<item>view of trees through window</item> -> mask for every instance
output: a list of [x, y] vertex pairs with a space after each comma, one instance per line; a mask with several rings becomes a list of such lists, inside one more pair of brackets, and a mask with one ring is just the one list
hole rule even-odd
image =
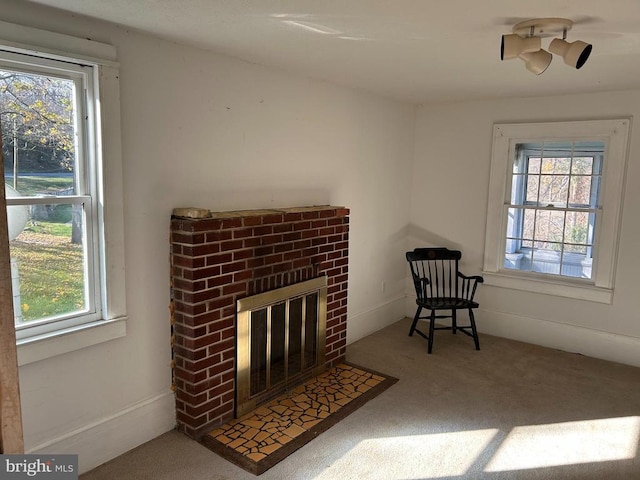
[[7, 210], [10, 224], [10, 247], [16, 324], [68, 315], [86, 309], [85, 278], [86, 245], [83, 230], [83, 204], [73, 199], [78, 193], [76, 104], [75, 81], [65, 78], [8, 69], [0, 69], [0, 118], [2, 134], [5, 186], [9, 206]]
[[591, 260], [604, 146], [601, 142], [574, 143], [518, 144], [512, 175], [512, 187], [505, 257], [505, 268], [585, 278], [591, 278]]

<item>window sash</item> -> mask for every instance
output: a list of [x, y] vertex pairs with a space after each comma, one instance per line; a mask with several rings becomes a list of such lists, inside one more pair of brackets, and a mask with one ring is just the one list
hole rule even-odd
[[510, 203], [505, 203], [505, 208], [516, 208], [529, 210], [552, 211], [570, 212], [589, 213], [595, 213], [603, 211], [601, 207], [592, 208], [587, 206], [583, 208], [584, 207], [559, 207], [551, 205], [538, 205], [532, 204]]
[[7, 206], [20, 205], [38, 205], [61, 204], [91, 204], [93, 196], [88, 195], [71, 195], [67, 196], [40, 196], [24, 197], [26, 196], [18, 197], [7, 197], [6, 202]]
[[[512, 190], [508, 198], [514, 204], [548, 206], [560, 207], [562, 204], [568, 207], [578, 208], [584, 205], [595, 209], [599, 203], [599, 195], [602, 176], [602, 167], [605, 144], [601, 148], [592, 150], [574, 149], [563, 151], [559, 151], [552, 149], [534, 153], [532, 150], [519, 148], [521, 144], [517, 143], [512, 161], [514, 167], [510, 169], [511, 186]], [[568, 177], [566, 202], [540, 202], [541, 178], [555, 177]], [[529, 172], [532, 158], [541, 160], [541, 164], [545, 159], [570, 158], [569, 172], [565, 173], [545, 173], [540, 166], [540, 171], [534, 172]], [[590, 177], [590, 204], [570, 202], [572, 179]], [[572, 172], [575, 158], [592, 158], [592, 172], [588, 174]], [[527, 197], [529, 184], [533, 179], [538, 179], [536, 202], [528, 201]], [[574, 140], [568, 138], [567, 143], [573, 144]], [[514, 195], [518, 201], [513, 202]], [[515, 168], [520, 165], [519, 169]]]

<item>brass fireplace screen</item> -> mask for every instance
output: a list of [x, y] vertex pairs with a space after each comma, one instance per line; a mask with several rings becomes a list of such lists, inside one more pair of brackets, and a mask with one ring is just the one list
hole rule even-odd
[[241, 416], [280, 393], [323, 371], [325, 366], [327, 276], [314, 279], [242, 299], [237, 301], [237, 380], [236, 417]]

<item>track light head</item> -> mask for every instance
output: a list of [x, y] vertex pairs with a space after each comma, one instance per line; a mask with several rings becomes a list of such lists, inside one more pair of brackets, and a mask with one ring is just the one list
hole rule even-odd
[[540, 50], [541, 46], [541, 38], [536, 36], [526, 37], [522, 37], [516, 34], [502, 35], [501, 50], [501, 60], [517, 58], [520, 54], [534, 52]]
[[588, 59], [592, 50], [592, 45], [581, 41], [568, 42], [562, 39], [554, 39], [549, 46], [549, 50], [553, 53], [563, 57], [565, 63], [577, 69], [580, 69]]
[[537, 51], [529, 53], [523, 53], [518, 56], [525, 62], [526, 69], [537, 75], [542, 74], [548, 67], [552, 60], [552, 54], [545, 50], [541, 49]]
[[[573, 21], [562, 18], [538, 18], [517, 23], [513, 28], [511, 34], [501, 36], [501, 61], [518, 57], [525, 61], [526, 68], [533, 73], [539, 75], [545, 71], [553, 59], [551, 53], [561, 56], [566, 64], [578, 69], [582, 67], [590, 56], [593, 46], [582, 41], [566, 42], [566, 35], [573, 25]], [[554, 38], [549, 45], [549, 51], [543, 50], [541, 46], [541, 38], [559, 36], [563, 38]]]

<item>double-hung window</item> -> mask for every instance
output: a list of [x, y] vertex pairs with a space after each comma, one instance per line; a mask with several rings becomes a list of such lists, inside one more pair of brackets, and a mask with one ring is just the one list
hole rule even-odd
[[604, 142], [543, 142], [533, 143], [519, 143], [515, 145], [515, 156], [513, 164], [511, 197], [508, 206], [504, 269], [534, 272], [578, 278], [591, 279], [595, 225], [599, 215], [598, 200], [604, 150]]
[[489, 284], [604, 302], [612, 300], [615, 263], [629, 123], [629, 119], [596, 121], [499, 125], [495, 126], [484, 268]]
[[2, 131], [5, 189], [7, 198], [15, 326], [18, 338], [26, 332], [46, 332], [95, 320], [101, 316], [100, 251], [97, 206], [96, 162], [91, 140], [94, 136], [93, 106], [94, 90], [92, 66], [50, 60], [27, 58], [18, 54], [5, 52], [0, 55], [0, 119]]
[[13, 303], [19, 362], [27, 363], [124, 335], [125, 302], [124, 293], [124, 260], [121, 169], [119, 123], [118, 68], [113, 47], [90, 41], [0, 22], [0, 118], [11, 266]]

